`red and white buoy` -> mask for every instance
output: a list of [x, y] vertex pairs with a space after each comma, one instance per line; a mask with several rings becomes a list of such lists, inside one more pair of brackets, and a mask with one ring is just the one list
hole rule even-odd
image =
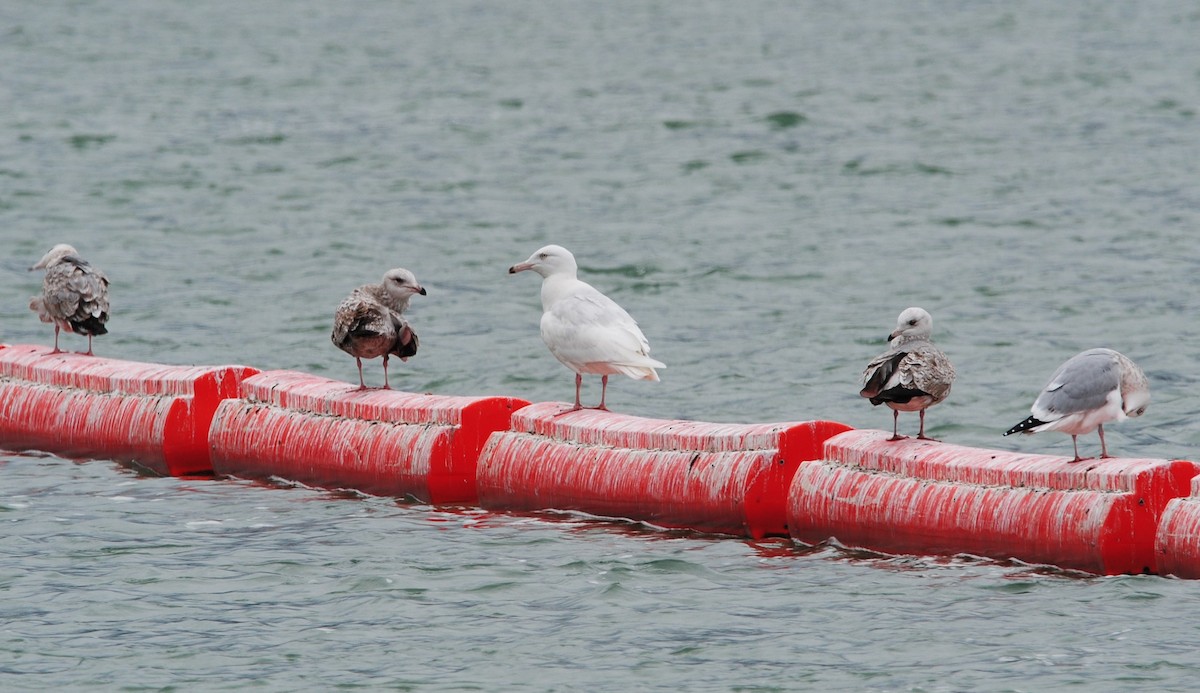
[[193, 367], [139, 363], [66, 352], [53, 353], [50, 347], [31, 345], [0, 345], [0, 447], [15, 450], [42, 450], [70, 457], [99, 458], [130, 462], [161, 474], [181, 476], [211, 473], [207, 436], [212, 416], [221, 400], [238, 396], [241, 379], [258, 371], [244, 366]]
[[476, 502], [475, 472], [480, 450], [493, 431], [507, 429], [512, 413], [528, 403], [512, 397], [460, 397], [409, 393], [391, 390], [363, 390], [356, 385], [292, 371], [267, 371], [243, 381], [241, 399], [226, 401], [217, 412], [210, 435], [214, 468], [219, 473], [252, 478], [278, 477], [321, 487], [352, 489], [377, 495], [410, 496], [422, 501], [441, 504], [472, 504]]
[[1200, 476], [1192, 480], [1190, 495], [1174, 499], [1168, 502], [1162, 516], [1156, 536], [1155, 543], [1159, 573], [1166, 575], [1172, 575], [1183, 578], [1200, 578]]
[[832, 421], [738, 424], [653, 419], [507, 397], [459, 397], [377, 390], [292, 371], [262, 372], [243, 366], [167, 366], [64, 353], [33, 345], [0, 345], [0, 448], [127, 461], [162, 474], [182, 476], [218, 473], [255, 478], [277, 477], [319, 486], [508, 511], [572, 511], [666, 527], [751, 537], [787, 536], [806, 544], [833, 538], [845, 545], [892, 553], [968, 554], [1038, 563], [1104, 574], [1155, 573], [1200, 579], [1200, 465], [1187, 460], [1121, 459], [1083, 460], [989, 450], [911, 439], [888, 442], [886, 431], [856, 430]]
[[499, 510], [562, 510], [644, 522], [657, 526], [756, 537], [789, 535], [785, 522], [787, 488], [798, 466], [820, 456], [823, 440], [849, 427], [830, 421], [764, 424], [726, 424], [644, 418], [591, 409], [569, 411], [570, 404], [540, 402], [519, 411], [512, 417], [511, 430], [493, 434], [481, 456], [478, 473], [479, 501], [484, 508]]
[[1168, 501], [1187, 492], [1200, 467], [1191, 461], [1113, 458], [1072, 462], [1070, 458], [987, 450], [919, 440], [888, 441], [884, 431], [855, 430], [828, 440], [823, 461], [802, 466], [792, 483], [788, 517], [793, 539], [812, 544], [833, 537], [845, 545], [893, 553], [964, 554], [1016, 559], [1103, 574], [1159, 573], [1159, 560], [1154, 551], [1155, 533]]

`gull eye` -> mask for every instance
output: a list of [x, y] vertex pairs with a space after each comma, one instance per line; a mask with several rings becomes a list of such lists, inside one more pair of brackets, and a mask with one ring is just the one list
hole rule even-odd
[[539, 259], [547, 259], [549, 256], [549, 254], [544, 252], [539, 254]]
[[910, 326], [914, 326], [917, 324], [918, 320], [916, 319], [911, 319], [907, 322]]

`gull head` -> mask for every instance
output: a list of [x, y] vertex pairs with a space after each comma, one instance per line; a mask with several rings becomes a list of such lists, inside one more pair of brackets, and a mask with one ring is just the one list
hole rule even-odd
[[31, 271], [48, 268], [57, 264], [65, 257], [70, 256], [78, 256], [78, 252], [73, 246], [66, 244], [57, 244], [49, 251], [35, 264], [29, 268]]
[[1126, 416], [1130, 418], [1135, 418], [1140, 416], [1145, 413], [1150, 401], [1150, 394], [1148, 389], [1138, 389], [1131, 393], [1125, 393], [1123, 404]]
[[897, 341], [904, 342], [914, 339], [928, 339], [932, 332], [932, 316], [925, 310], [918, 307], [910, 307], [901, 312], [897, 319], [896, 329], [889, 335], [889, 341]]
[[513, 274], [530, 269], [545, 278], [553, 275], [564, 274], [574, 278], [577, 274], [577, 264], [572, 254], [566, 249], [557, 245], [547, 245], [534, 252], [525, 262], [519, 263], [509, 268], [509, 273]]
[[426, 289], [421, 286], [412, 272], [403, 268], [394, 268], [387, 271], [383, 276], [382, 285], [387, 293], [398, 301], [406, 301], [415, 294], [426, 295]]
[[1135, 418], [1144, 414], [1151, 400], [1149, 383], [1142, 369], [1124, 355], [1120, 355], [1121, 371], [1120, 393], [1122, 400], [1122, 408], [1126, 416], [1130, 418]]

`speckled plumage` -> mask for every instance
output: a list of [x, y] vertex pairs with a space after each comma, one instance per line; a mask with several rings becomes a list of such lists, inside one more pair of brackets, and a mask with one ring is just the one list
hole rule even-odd
[[919, 411], [921, 424], [918, 437], [925, 440], [924, 419], [926, 409], [945, 400], [949, 396], [956, 373], [948, 358], [931, 340], [932, 318], [927, 311], [916, 307], [904, 310], [898, 318], [896, 329], [889, 336], [890, 348], [870, 361], [863, 373], [860, 394], [874, 405], [885, 404], [894, 411], [893, 440], [899, 439], [898, 428], [898, 412], [903, 411]]
[[356, 358], [362, 390], [366, 388], [362, 372], [361, 359], [383, 357], [384, 388], [390, 388], [388, 377], [388, 358], [394, 355], [404, 361], [417, 353], [419, 341], [416, 333], [402, 316], [414, 294], [426, 295], [426, 290], [418, 284], [414, 275], [406, 269], [396, 268], [386, 272], [380, 284], [364, 285], [356, 288], [339, 305], [335, 311], [331, 340], [335, 346]]
[[59, 353], [58, 338], [60, 330], [87, 335], [89, 340], [87, 354], [92, 354], [92, 336], [106, 334], [110, 306], [108, 293], [109, 281], [104, 273], [84, 260], [72, 246], [59, 243], [29, 269], [45, 269], [42, 293], [30, 299], [29, 308], [36, 313], [41, 321], [55, 324], [55, 340], [54, 353]]

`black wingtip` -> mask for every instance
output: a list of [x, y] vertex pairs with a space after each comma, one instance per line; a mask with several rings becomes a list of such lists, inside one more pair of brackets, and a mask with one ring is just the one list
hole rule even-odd
[[107, 318], [107, 314], [100, 318], [91, 316], [84, 320], [70, 320], [69, 323], [74, 333], [79, 334], [95, 336], [106, 335], [108, 331], [104, 323]]
[[410, 327], [405, 326], [398, 337], [392, 349], [389, 353], [405, 360], [417, 354], [419, 346], [419, 340], [417, 335]]
[[1046, 423], [1033, 416], [1030, 416], [1014, 426], [1002, 435], [1007, 436], [1016, 433], [1020, 433], [1027, 432], [1031, 429]]

